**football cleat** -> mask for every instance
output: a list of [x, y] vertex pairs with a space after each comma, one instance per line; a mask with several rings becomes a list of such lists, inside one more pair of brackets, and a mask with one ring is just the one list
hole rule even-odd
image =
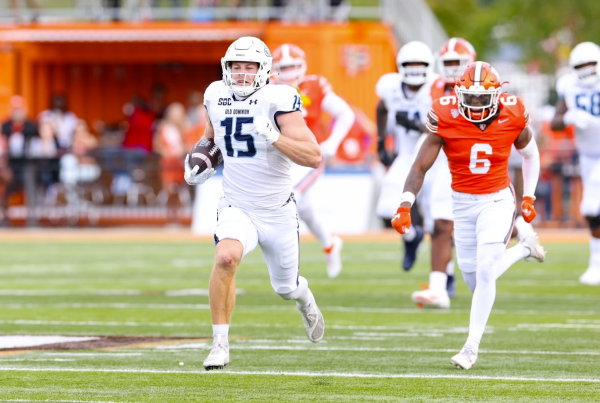
[[530, 255], [524, 259], [527, 261], [531, 257], [539, 262], [543, 262], [546, 257], [546, 252], [539, 242], [537, 234], [534, 232], [530, 232], [520, 240], [521, 244], [530, 251]]
[[341, 251], [343, 247], [343, 240], [337, 236], [332, 237], [332, 246], [326, 250], [327, 266], [327, 273], [329, 278], [337, 278], [342, 270], [342, 266]]
[[411, 296], [412, 301], [420, 308], [431, 308], [446, 309], [450, 308], [450, 299], [448, 294], [446, 290], [433, 290], [428, 288], [423, 290], [413, 292]]
[[320, 311], [313, 296], [311, 301], [308, 307], [304, 309], [300, 307], [300, 305], [297, 301], [297, 306], [301, 314], [307, 337], [311, 342], [316, 343], [323, 339], [325, 326], [323, 316]]
[[222, 334], [216, 334], [214, 338], [213, 344], [209, 354], [203, 364], [204, 368], [208, 371], [213, 370], [222, 369], [229, 364], [229, 344], [226, 335]]
[[416, 260], [418, 247], [423, 239], [425, 234], [423, 228], [415, 225], [413, 227], [416, 232], [416, 236], [411, 242], [404, 240], [405, 248], [405, 254], [403, 260], [402, 266], [405, 271], [409, 271], [413, 267]]
[[600, 285], [600, 268], [598, 267], [591, 267], [587, 269], [585, 273], [580, 276], [579, 281], [582, 284], [592, 286]]
[[451, 363], [459, 369], [468, 370], [474, 366], [478, 356], [476, 349], [468, 345], [465, 345], [458, 354], [452, 357]]
[[456, 286], [455, 279], [454, 275], [448, 275], [446, 289], [449, 298], [454, 298], [456, 293]]

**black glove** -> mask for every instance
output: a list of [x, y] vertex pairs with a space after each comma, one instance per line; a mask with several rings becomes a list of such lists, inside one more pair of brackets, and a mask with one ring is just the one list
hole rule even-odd
[[420, 121], [415, 119], [409, 119], [408, 116], [407, 112], [397, 112], [396, 115], [396, 123], [401, 126], [405, 127], [407, 129], [422, 132], [422, 125]]
[[392, 157], [388, 152], [385, 147], [385, 141], [384, 139], [380, 139], [379, 141], [378, 139], [378, 155], [381, 162], [384, 166], [388, 167], [392, 165], [394, 159]]

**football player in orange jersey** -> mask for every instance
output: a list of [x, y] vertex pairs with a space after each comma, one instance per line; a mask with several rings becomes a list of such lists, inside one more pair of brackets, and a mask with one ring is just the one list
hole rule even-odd
[[[454, 262], [452, 258], [452, 246], [453, 222], [451, 188], [451, 177], [448, 167], [448, 162], [445, 153], [441, 152], [430, 171], [435, 171], [428, 175], [424, 183], [427, 190], [428, 199], [424, 206], [428, 211], [433, 224], [431, 255], [431, 262], [432, 270], [430, 274], [428, 288], [414, 292], [410, 297], [419, 307], [450, 308], [450, 299], [455, 293], [454, 270]], [[455, 95], [454, 87], [462, 72], [468, 64], [475, 61], [476, 53], [472, 45], [463, 38], [451, 38], [440, 49], [437, 60], [438, 68], [441, 74], [434, 82], [431, 87], [431, 96], [432, 102], [444, 96]], [[426, 133], [421, 137], [426, 137]]]
[[454, 226], [458, 264], [466, 283], [473, 293], [468, 340], [464, 347], [451, 359], [451, 363], [461, 369], [470, 369], [477, 359], [479, 345], [495, 299], [497, 278], [518, 260], [530, 257], [542, 262], [546, 253], [537, 240], [537, 235], [531, 232], [515, 246], [507, 250], [516, 214], [516, 201], [508, 172], [508, 159], [513, 143], [523, 158], [524, 196], [522, 202], [522, 216], [528, 223], [535, 219], [534, 194], [540, 171], [539, 153], [529, 125], [529, 116], [521, 98], [502, 92], [502, 84], [496, 70], [487, 63], [478, 61], [468, 65], [455, 86], [456, 95], [443, 97], [434, 102], [426, 123], [429, 133], [419, 152], [406, 181], [400, 207], [392, 221], [393, 228], [404, 234], [411, 226], [410, 209], [422, 185], [426, 173], [435, 161], [441, 149], [446, 152], [452, 177]]
[[[307, 124], [320, 144], [324, 161], [334, 156], [340, 145], [351, 129], [354, 123], [355, 115], [351, 108], [344, 100], [334, 93], [331, 86], [325, 77], [316, 75], [306, 75], [307, 67], [305, 52], [297, 46], [292, 44], [285, 44], [278, 47], [273, 53], [273, 65], [276, 73], [275, 80], [280, 84], [286, 84], [297, 88], [302, 100], [302, 112]], [[327, 273], [330, 278], [336, 278], [342, 270], [341, 251], [344, 242], [328, 230], [323, 220], [316, 216], [311, 200], [311, 188], [314, 183], [325, 170], [324, 162], [317, 170], [293, 165], [292, 171], [292, 180], [297, 203], [299, 217], [316, 237], [320, 243], [327, 257]], [[323, 112], [328, 114], [335, 120], [331, 132], [328, 137], [324, 130]]]

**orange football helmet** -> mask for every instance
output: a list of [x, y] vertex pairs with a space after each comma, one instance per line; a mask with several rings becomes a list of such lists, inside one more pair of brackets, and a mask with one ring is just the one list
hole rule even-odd
[[452, 38], [443, 45], [439, 52], [438, 61], [438, 67], [441, 74], [447, 83], [454, 84], [460, 76], [468, 64], [474, 62], [476, 59], [476, 51], [470, 42], [462, 38]]
[[297, 86], [304, 77], [307, 70], [306, 56], [304, 51], [298, 46], [291, 44], [284, 44], [276, 48], [273, 54], [273, 62], [274, 70], [279, 74], [275, 77], [277, 82], [293, 86]]
[[472, 122], [480, 122], [485, 120], [494, 115], [498, 109], [499, 97], [502, 92], [502, 83], [498, 73], [489, 63], [478, 61], [467, 65], [464, 71], [456, 82], [455, 89], [458, 99], [459, 113], [466, 119]]

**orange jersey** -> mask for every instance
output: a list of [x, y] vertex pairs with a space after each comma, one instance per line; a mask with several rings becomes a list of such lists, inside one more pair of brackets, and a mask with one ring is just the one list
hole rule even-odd
[[432, 102], [442, 97], [451, 95], [455, 95], [454, 89], [454, 85], [447, 84], [443, 77], [439, 77], [431, 86], [431, 96]]
[[319, 144], [323, 142], [327, 136], [323, 129], [323, 112], [321, 106], [322, 101], [327, 94], [332, 91], [332, 87], [325, 77], [316, 75], [308, 75], [302, 80], [298, 87], [298, 92], [300, 93], [303, 104], [302, 108], [302, 112], [308, 126], [315, 136]]
[[444, 139], [445, 144], [443, 149], [448, 158], [450, 171], [452, 175], [452, 189], [458, 192], [477, 194], [487, 194], [499, 191], [511, 185], [508, 170], [508, 161], [512, 146], [523, 129], [529, 125], [529, 115], [525, 106], [519, 97], [505, 93], [500, 96], [499, 107], [494, 119], [479, 123], [474, 123], [467, 120], [459, 113], [456, 96], [448, 96], [440, 98], [434, 102], [427, 118], [426, 128]]

